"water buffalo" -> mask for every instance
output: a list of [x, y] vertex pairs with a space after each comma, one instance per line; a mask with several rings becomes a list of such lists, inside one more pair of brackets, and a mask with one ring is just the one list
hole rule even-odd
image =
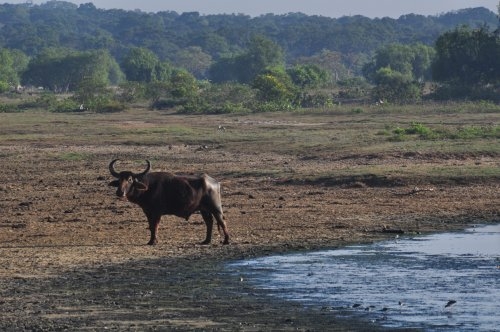
[[109, 183], [110, 186], [117, 187], [116, 195], [140, 206], [147, 217], [151, 234], [148, 244], [153, 245], [157, 243], [158, 226], [162, 215], [173, 215], [187, 219], [195, 212], [200, 212], [206, 225], [206, 237], [202, 244], [209, 244], [211, 240], [214, 216], [220, 233], [221, 229], [224, 236], [223, 244], [229, 244], [229, 236], [223, 216], [220, 193], [220, 184], [213, 178], [205, 174], [198, 176], [183, 176], [165, 172], [151, 172], [151, 163], [147, 160], [147, 168], [142, 173], [135, 173], [128, 171], [117, 172], [114, 167], [118, 159], [110, 161], [109, 172], [117, 179]]

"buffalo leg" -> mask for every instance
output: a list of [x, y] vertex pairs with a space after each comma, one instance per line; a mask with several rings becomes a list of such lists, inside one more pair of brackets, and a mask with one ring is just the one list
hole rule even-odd
[[221, 228], [224, 235], [223, 245], [224, 244], [229, 244], [229, 235], [227, 229], [227, 227], [223, 219], [223, 215], [221, 211], [218, 211], [214, 213], [215, 218], [217, 221], [217, 225], [220, 233]]
[[213, 218], [211, 214], [209, 212], [205, 211], [201, 211], [202, 216], [206, 225], [206, 237], [204, 241], [200, 244], [207, 245], [205, 244], [210, 244], [211, 240], [213, 225]]
[[149, 227], [150, 231], [150, 240], [148, 243], [148, 245], [154, 245], [158, 243], [157, 235], [158, 231], [158, 229], [161, 217], [155, 217], [153, 218], [148, 218]]

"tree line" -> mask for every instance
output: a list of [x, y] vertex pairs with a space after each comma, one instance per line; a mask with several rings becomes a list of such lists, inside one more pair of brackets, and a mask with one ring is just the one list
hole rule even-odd
[[324, 50], [331, 50], [339, 53], [338, 64], [337, 76], [343, 78], [348, 74], [360, 74], [363, 63], [381, 46], [394, 43], [409, 44], [419, 43], [431, 46], [439, 35], [460, 25], [475, 27], [485, 25], [492, 29], [496, 28], [497, 19], [494, 13], [484, 8], [473, 8], [431, 16], [408, 14], [397, 19], [387, 18], [372, 19], [361, 16], [333, 18], [292, 13], [281, 15], [268, 14], [253, 18], [246, 15], [201, 15], [196, 12], [179, 13], [171, 11], [151, 13], [113, 9], [109, 10], [98, 9], [91, 3], [77, 5], [63, 1], [52, 0], [40, 5], [27, 4], [0, 4], [0, 11], [0, 47], [19, 50], [31, 57], [48, 48], [60, 47], [82, 51], [106, 49], [119, 63], [132, 47], [144, 47], [154, 52], [160, 60], [171, 62], [174, 66], [187, 67], [199, 78], [206, 78], [205, 74], [211, 63], [238, 55], [246, 50], [253, 36], [261, 35], [277, 44], [285, 53], [287, 63], [293, 63], [300, 59], [318, 55]]
[[[90, 3], [78, 6], [62, 1], [50, 1], [42, 5], [0, 5], [0, 17], [5, 22], [0, 34], [0, 92], [21, 84], [56, 92], [72, 92], [72, 99], [55, 108], [65, 110], [84, 104], [90, 109], [120, 109], [126, 103], [145, 98], [156, 108], [175, 107], [184, 112], [227, 112], [255, 110], [266, 111], [305, 107], [324, 107], [341, 100], [358, 98], [396, 102], [412, 102], [422, 99], [425, 82], [435, 81], [433, 98], [498, 99], [500, 72], [500, 41], [497, 17], [483, 8], [465, 10], [433, 17], [409, 14], [396, 20], [387, 18], [373, 20], [359, 16], [336, 19], [299, 14], [265, 15], [255, 18], [242, 15], [214, 15], [202, 16], [197, 13], [178, 14], [174, 12], [151, 13], [98, 9]], [[358, 40], [349, 33], [355, 26], [370, 37], [377, 31], [378, 36], [365, 43], [366, 35], [357, 33]], [[54, 105], [56, 98], [44, 96], [37, 103]], [[434, 30], [435, 38], [425, 39], [420, 32]], [[325, 39], [320, 42], [317, 35], [320, 29]], [[447, 30], [447, 24], [458, 24]], [[475, 27], [463, 24], [474, 22]], [[305, 45], [305, 35], [310, 38]]]

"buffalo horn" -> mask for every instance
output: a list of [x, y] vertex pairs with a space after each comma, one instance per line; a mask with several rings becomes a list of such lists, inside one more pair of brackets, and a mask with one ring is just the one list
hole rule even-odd
[[150, 171], [151, 167], [151, 164], [149, 160], [146, 160], [147, 165], [146, 170], [141, 173], [137, 174], [134, 175], [138, 176], [142, 176], [146, 174]]
[[114, 166], [115, 162], [119, 160], [120, 159], [115, 159], [111, 161], [109, 165], [109, 168], [111, 175], [115, 177], [115, 178], [119, 178], [120, 175], [119, 174], [114, 168]]

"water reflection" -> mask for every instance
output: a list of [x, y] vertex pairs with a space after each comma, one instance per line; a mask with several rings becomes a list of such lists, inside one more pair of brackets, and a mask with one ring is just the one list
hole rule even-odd
[[477, 330], [494, 331], [500, 328], [500, 224], [468, 229], [463, 232], [440, 234], [411, 238], [400, 238], [367, 246], [352, 246], [345, 249], [267, 257], [229, 264], [229, 269], [245, 275], [245, 279], [273, 295], [311, 305], [323, 306], [332, 310], [362, 316], [377, 324], [390, 327], [421, 328], [427, 330]]

